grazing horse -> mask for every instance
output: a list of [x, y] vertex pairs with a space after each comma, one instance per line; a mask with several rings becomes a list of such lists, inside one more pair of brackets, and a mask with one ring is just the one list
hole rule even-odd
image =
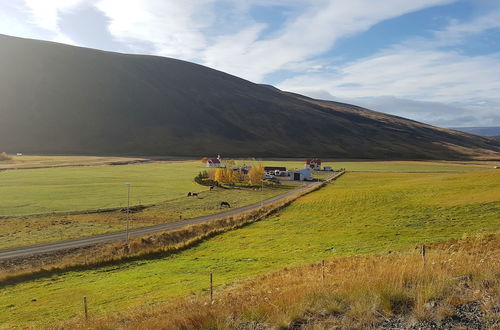
[[192, 195], [192, 193], [190, 192], [188, 192], [187, 197], [193, 196]]
[[229, 203], [225, 201], [223, 201], [220, 203], [220, 207], [225, 207], [223, 206], [227, 207], [231, 208], [231, 207]]
[[191, 193], [191, 196], [196, 197], [194, 196], [198, 197], [198, 193]]
[[215, 190], [215, 186], [210, 186], [210, 191]]

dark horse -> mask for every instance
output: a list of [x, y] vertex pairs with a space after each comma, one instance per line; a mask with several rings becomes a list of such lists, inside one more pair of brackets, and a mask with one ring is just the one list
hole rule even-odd
[[187, 198], [188, 197], [194, 196], [193, 197], [195, 196], [198, 197], [198, 193], [196, 193], [192, 192], [194, 193], [190, 192], [187, 194]]
[[220, 207], [229, 207], [229, 208], [231, 207], [229, 203], [225, 201], [223, 201], [220, 203]]

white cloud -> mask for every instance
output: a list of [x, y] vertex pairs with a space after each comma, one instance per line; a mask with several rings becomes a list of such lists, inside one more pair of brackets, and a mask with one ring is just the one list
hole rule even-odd
[[126, 1], [116, 0], [101, 0], [95, 6], [110, 19], [109, 31], [116, 39], [134, 48], [134, 44], [148, 42], [153, 45], [157, 55], [188, 59], [195, 59], [201, 51], [207, 47], [207, 41], [202, 31], [212, 23], [214, 17], [209, 7], [214, 0], [192, 0], [174, 1], [152, 0], [130, 0]]
[[[254, 21], [249, 12], [252, 5], [266, 3], [261, 0], [228, 2], [212, 0], [185, 1], [135, 0], [124, 1], [114, 0], [101, 0], [96, 5], [111, 21], [109, 29], [111, 34], [119, 40], [132, 45], [136, 42], [149, 42], [154, 45], [157, 54], [194, 61], [255, 81], [261, 81], [265, 75], [319, 55], [330, 49], [338, 39], [364, 31], [381, 21], [427, 7], [451, 2], [454, 0], [431, 0], [409, 1], [387, 0], [374, 6], [371, 0], [360, 0], [342, 1], [338, 0], [304, 1], [287, 3], [288, 8], [301, 6], [301, 14], [288, 20], [281, 30], [274, 32], [271, 38], [261, 39], [265, 25]], [[213, 8], [216, 3], [220, 5], [225, 4], [235, 12], [241, 21], [241, 26], [235, 30], [220, 32], [210, 36], [207, 32], [217, 18]], [[272, 2], [283, 5], [282, 2]]]
[[26, 6], [31, 17], [31, 23], [43, 29], [50, 31], [54, 34], [52, 41], [60, 42], [70, 44], [77, 44], [62, 32], [58, 24], [61, 13], [66, 12], [75, 8], [79, 5], [85, 2], [85, 0], [44, 0], [42, 1], [38, 0], [24, 0], [25, 6]]
[[500, 53], [481, 55], [467, 55], [443, 47], [462, 44], [468, 36], [480, 33], [492, 28], [500, 27], [499, 21], [491, 18], [498, 17], [500, 12], [496, 11], [467, 23], [452, 22], [445, 30], [435, 32], [433, 37], [428, 39], [411, 39], [381, 51], [371, 56], [315, 73], [300, 74], [278, 84], [279, 88], [314, 96], [320, 94], [326, 96], [330, 95], [375, 109], [440, 125], [460, 125], [460, 121], [468, 120], [467, 125], [498, 125], [500, 109]]

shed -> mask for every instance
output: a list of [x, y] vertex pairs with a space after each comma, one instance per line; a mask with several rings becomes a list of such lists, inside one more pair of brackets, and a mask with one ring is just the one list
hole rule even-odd
[[312, 173], [307, 169], [303, 169], [301, 170], [293, 171], [291, 174], [291, 178], [295, 181], [312, 181], [313, 179]]

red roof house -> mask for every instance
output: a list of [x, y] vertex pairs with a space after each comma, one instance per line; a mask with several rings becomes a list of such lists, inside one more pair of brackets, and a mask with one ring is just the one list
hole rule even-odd
[[307, 169], [320, 170], [321, 168], [321, 160], [319, 159], [313, 158], [315, 159], [307, 159], [306, 161], [305, 168]]

